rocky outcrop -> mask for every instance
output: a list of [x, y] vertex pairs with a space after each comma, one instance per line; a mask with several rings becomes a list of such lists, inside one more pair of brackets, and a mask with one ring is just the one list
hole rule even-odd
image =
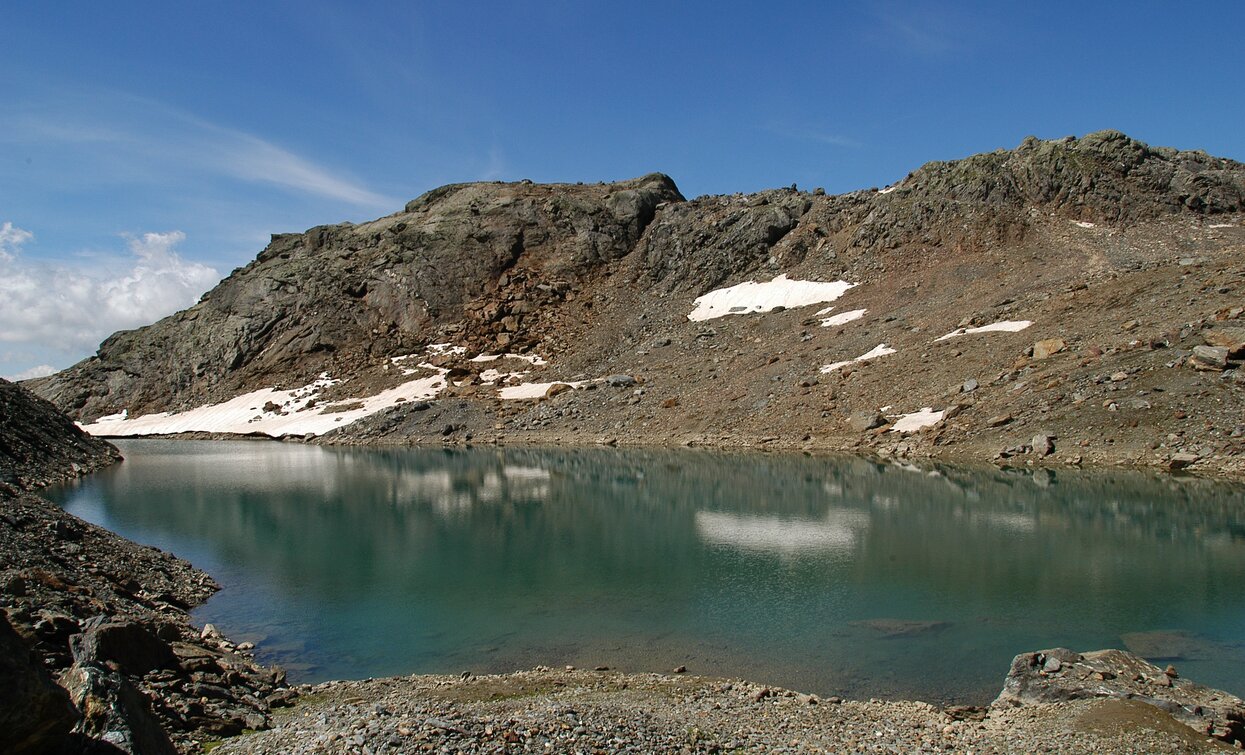
[[25, 388], [0, 378], [0, 481], [21, 488], [37, 487], [61, 480], [71, 479], [120, 460], [120, 454], [112, 445], [84, 433], [67, 417], [48, 401], [35, 395]]
[[0, 726], [0, 750], [14, 755], [55, 752], [68, 744], [70, 731], [80, 716], [63, 687], [58, 686], [14, 630], [4, 614], [0, 612]]
[[1060, 648], [1018, 655], [1013, 661], [1002, 691], [992, 706], [1003, 708], [1095, 698], [1135, 700], [1157, 707], [1198, 732], [1227, 742], [1245, 744], [1245, 700], [1182, 678], [1173, 666], [1161, 669], [1128, 652], [1112, 649], [1081, 654]]
[[[532, 346], [547, 333], [541, 324], [582, 279], [630, 252], [662, 203], [683, 200], [670, 178], [656, 174], [630, 181], [592, 185], [535, 185], [530, 182], [459, 184], [438, 188], [409, 203], [402, 212], [368, 223], [316, 227], [301, 234], [277, 235], [253, 263], [236, 271], [191, 308], [145, 328], [114, 334], [102, 344], [97, 355], [56, 376], [31, 383], [73, 417], [88, 420], [125, 409], [133, 413], [187, 406], [225, 397], [257, 383], [302, 385], [323, 371], [347, 376], [386, 357], [416, 352], [438, 339], [492, 344], [499, 339], [512, 351]], [[503, 305], [487, 295], [499, 288], [526, 294]]]

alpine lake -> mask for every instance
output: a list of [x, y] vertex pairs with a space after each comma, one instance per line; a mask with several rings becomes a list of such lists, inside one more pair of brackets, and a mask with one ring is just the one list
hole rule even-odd
[[544, 665], [668, 672], [682, 665], [693, 674], [742, 678], [818, 694], [983, 704], [995, 697], [1014, 654], [1053, 647], [1129, 649], [1196, 681], [1245, 696], [1245, 485], [1127, 471], [1009, 470], [887, 463], [851, 457], [596, 448], [358, 449], [256, 441], [120, 440], [125, 462], [47, 493], [68, 511], [136, 541], [175, 553], [211, 574], [224, 588], [192, 614], [237, 641], [255, 641], [258, 660], [283, 665], [296, 682], [423, 673], [504, 672]]

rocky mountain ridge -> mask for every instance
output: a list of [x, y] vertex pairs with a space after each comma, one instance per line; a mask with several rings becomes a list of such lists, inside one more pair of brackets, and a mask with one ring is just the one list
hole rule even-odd
[[[892, 187], [831, 196], [788, 189], [685, 200], [668, 177], [657, 174], [613, 185], [458, 184], [433, 190], [386, 219], [277, 236], [253, 263], [235, 272], [195, 306], [151, 326], [111, 336], [96, 356], [30, 386], [82, 422], [125, 411], [131, 416], [212, 405], [261, 388], [298, 389], [326, 374], [338, 382], [316, 396], [315, 406], [347, 407], [419, 375], [443, 379], [430, 406], [414, 393], [322, 437], [335, 442], [558, 442], [683, 443], [851, 450], [902, 455], [1171, 465], [1176, 455], [1212, 472], [1239, 468], [1238, 299], [1244, 268], [1245, 166], [1231, 160], [1145, 145], [1113, 131], [1076, 138], [1025, 141], [1018, 148], [923, 166]], [[720, 288], [778, 277], [853, 283], [833, 311], [864, 311], [855, 322], [820, 320], [804, 307], [689, 322], [694, 299]], [[924, 407], [942, 413], [937, 425], [914, 434], [892, 432], [899, 417]], [[1029, 330], [939, 340], [943, 333], [1005, 321], [1033, 323]], [[518, 383], [579, 387], [570, 392], [506, 401], [500, 389]], [[893, 354], [823, 373], [822, 368], [880, 350]], [[527, 363], [477, 361], [509, 353], [527, 357]], [[255, 414], [314, 410], [275, 403]], [[418, 370], [394, 370], [395, 359], [413, 355]], [[1195, 357], [1195, 347], [1211, 348], [1210, 369]], [[617, 385], [598, 382], [609, 374], [628, 377]]]

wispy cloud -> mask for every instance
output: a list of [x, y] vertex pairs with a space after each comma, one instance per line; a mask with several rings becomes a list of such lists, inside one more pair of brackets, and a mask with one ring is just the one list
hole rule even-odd
[[83, 172], [96, 164], [96, 180], [161, 182], [174, 173], [208, 174], [340, 201], [371, 210], [395, 209], [402, 201], [375, 191], [343, 172], [331, 169], [261, 136], [212, 122], [147, 99], [114, 92], [109, 95], [64, 96], [53, 104], [9, 108], [10, 112], [0, 116], [0, 143], [46, 145], [71, 148], [80, 159]]
[[971, 25], [970, 20], [954, 9], [922, 6], [899, 2], [878, 3], [871, 8], [876, 27], [873, 36], [881, 47], [924, 56], [940, 56], [955, 50], [960, 46], [958, 40]]
[[792, 124], [771, 122], [763, 127], [763, 130], [780, 137], [799, 141], [816, 142], [832, 146], [853, 149], [857, 149], [863, 146], [861, 142], [846, 136], [828, 131]]
[[215, 132], [216, 139], [204, 143], [204, 168], [215, 169], [243, 180], [269, 184], [347, 202], [361, 207], [392, 209], [400, 205], [399, 201], [370, 190], [358, 182], [344, 178], [309, 160], [253, 135], [217, 127], [205, 126], [209, 133]]
[[186, 238], [182, 232], [148, 233], [126, 237], [129, 255], [100, 256], [73, 267], [25, 259], [20, 248], [33, 240], [35, 235], [6, 221], [0, 228], [0, 338], [0, 346], [24, 345], [46, 347], [59, 351], [91, 351], [105, 337], [116, 331], [140, 326], [195, 303], [220, 277], [215, 269], [182, 259], [174, 248]]

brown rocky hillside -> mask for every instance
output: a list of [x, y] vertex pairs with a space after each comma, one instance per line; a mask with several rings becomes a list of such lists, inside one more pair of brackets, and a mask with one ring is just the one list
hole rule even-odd
[[[352, 402], [396, 383], [389, 358], [422, 352], [430, 343], [462, 346], [462, 354], [440, 353], [430, 362], [451, 381], [431, 402], [406, 401], [321, 437], [333, 442], [600, 442], [847, 449], [912, 456], [1076, 463], [1131, 463], [1240, 473], [1245, 445], [1245, 321], [1239, 320], [1245, 301], [1245, 165], [1204, 153], [1152, 147], [1111, 131], [1052, 141], [1027, 140], [1015, 149], [925, 165], [892, 187], [833, 196], [790, 189], [685, 200], [670, 179], [658, 174], [617, 184], [551, 185], [484, 183], [447, 186], [412, 201], [403, 212], [368, 223], [322, 227], [280, 237], [191, 308], [145, 328], [109, 337], [96, 356], [31, 386], [77, 419], [187, 409], [264, 387], [296, 388], [324, 373], [344, 380], [325, 393], [325, 401]], [[827, 327], [818, 305], [689, 322], [694, 299], [718, 288], [777, 277], [854, 283], [829, 315], [865, 309], [861, 318]], [[512, 382], [592, 381], [538, 400], [500, 400], [497, 387]], [[893, 422], [928, 406], [942, 420], [913, 433], [894, 432]], [[1032, 324], [1019, 332], [985, 332], [938, 340], [956, 329], [1023, 320]], [[507, 352], [540, 355], [548, 364], [470, 362], [472, 356]], [[883, 344], [895, 352], [823, 373], [821, 367], [869, 353]]]

